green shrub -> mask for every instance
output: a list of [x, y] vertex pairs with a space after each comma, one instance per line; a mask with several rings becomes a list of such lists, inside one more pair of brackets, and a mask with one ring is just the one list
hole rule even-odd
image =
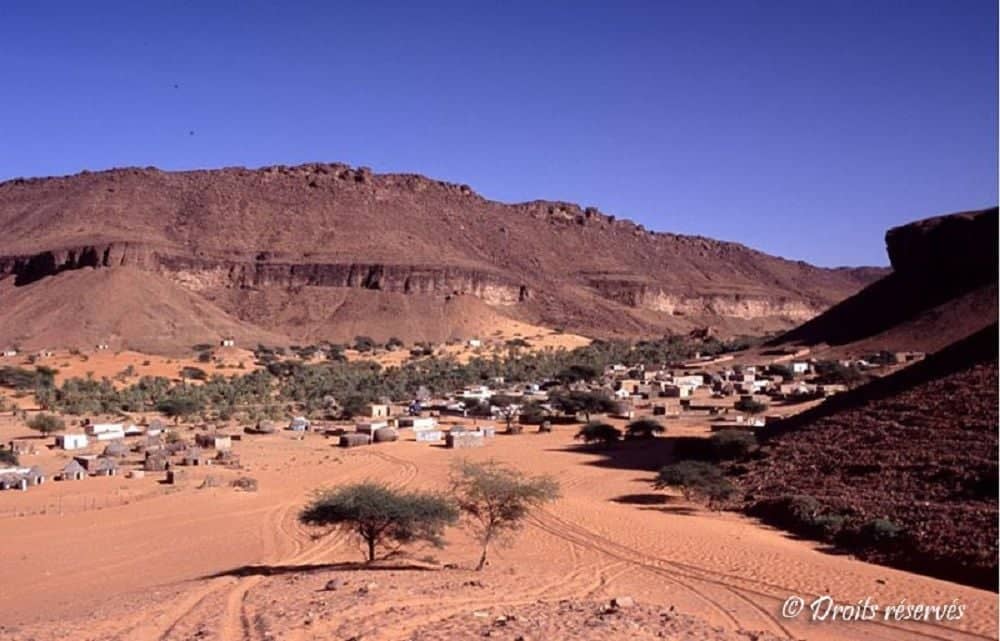
[[51, 414], [43, 413], [39, 413], [31, 418], [27, 423], [28, 427], [33, 430], [44, 434], [48, 434], [64, 430], [65, 426], [64, 421], [59, 417]]
[[694, 461], [688, 460], [664, 466], [659, 472], [655, 484], [658, 489], [670, 486], [680, 488], [687, 498], [704, 498], [710, 501], [718, 501], [730, 498], [738, 491], [728, 480], [721, 469], [715, 465], [702, 461]]
[[19, 466], [19, 461], [15, 452], [0, 445], [0, 464], [15, 466]]
[[747, 414], [754, 415], [762, 413], [768, 409], [768, 405], [765, 403], [752, 398], [741, 398], [734, 406], [736, 410]]
[[755, 516], [770, 524], [801, 536], [826, 540], [832, 540], [840, 534], [846, 523], [846, 517], [840, 514], [832, 513], [815, 498], [808, 495], [787, 495], [759, 501], [748, 510], [749, 515]]
[[208, 377], [205, 371], [197, 367], [190, 366], [186, 366], [181, 369], [180, 374], [182, 378], [196, 380], [206, 380]]
[[580, 428], [575, 438], [583, 440], [586, 444], [599, 443], [608, 448], [621, 438], [621, 430], [620, 430], [609, 424], [601, 422], [588, 422]]
[[711, 451], [714, 459], [719, 461], [728, 460], [744, 460], [752, 453], [758, 449], [757, 439], [753, 432], [747, 430], [727, 429], [715, 433], [709, 438]]
[[626, 427], [626, 437], [631, 439], [640, 438], [651, 438], [656, 434], [661, 434], [665, 432], [665, 427], [658, 421], [648, 418], [643, 418], [630, 422]]
[[859, 531], [859, 535], [862, 542], [878, 546], [892, 542], [902, 535], [904, 528], [888, 519], [882, 518], [876, 518], [862, 525]]

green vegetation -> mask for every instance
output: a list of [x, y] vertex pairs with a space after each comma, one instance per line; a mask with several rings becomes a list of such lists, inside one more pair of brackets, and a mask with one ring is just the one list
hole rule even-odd
[[531, 510], [559, 497], [559, 485], [554, 479], [544, 476], [531, 477], [494, 461], [478, 463], [463, 461], [456, 464], [453, 474], [452, 489], [467, 525], [482, 546], [482, 551], [476, 570], [482, 570], [486, 563], [489, 545], [509, 541], [514, 532], [518, 530]]
[[847, 367], [836, 361], [828, 360], [823, 361], [818, 361], [815, 365], [816, 376], [814, 382], [821, 384], [841, 384], [853, 387], [859, 385], [867, 380], [867, 376], [857, 369], [853, 367]]
[[182, 378], [187, 379], [203, 381], [207, 379], [208, 377], [207, 373], [200, 368], [191, 366], [186, 366], [181, 369], [180, 374]]
[[371, 337], [365, 336], [356, 336], [354, 340], [354, 349], [362, 353], [374, 351], [377, 347], [377, 343]]
[[726, 478], [722, 470], [716, 465], [702, 461], [687, 460], [665, 466], [659, 471], [655, 484], [657, 488], [663, 488], [669, 486], [681, 488], [686, 498], [704, 498], [711, 502], [724, 500], [732, 497], [738, 491]]
[[[8, 367], [0, 368], [0, 386], [33, 392], [43, 410], [75, 415], [147, 411], [161, 407], [173, 417], [198, 415], [207, 420], [222, 413], [249, 422], [293, 412], [319, 419], [330, 412], [329, 398], [340, 400], [347, 414], [359, 412], [364, 404], [386, 398], [398, 401], [412, 399], [422, 387], [434, 396], [502, 377], [510, 383], [540, 382], [592, 375], [611, 364], [666, 364], [691, 358], [698, 349], [705, 355], [739, 347], [741, 343], [697, 342], [675, 336], [632, 344], [622, 341], [600, 341], [572, 350], [548, 350], [532, 353], [518, 351], [477, 357], [464, 364], [451, 357], [433, 356], [433, 347], [427, 344], [417, 345], [423, 356], [398, 367], [384, 367], [371, 360], [345, 362], [340, 345], [325, 344], [320, 348], [328, 353], [328, 361], [311, 364], [298, 360], [284, 360], [286, 350], [259, 345], [254, 355], [264, 370], [247, 372], [233, 369], [233, 376], [208, 375], [196, 385], [146, 375], [127, 387], [116, 388], [110, 379], [70, 378], [55, 387], [53, 370], [40, 367], [36, 370]], [[562, 412], [591, 414], [609, 411], [614, 407], [610, 398], [598, 393], [570, 392], [556, 394]], [[537, 407], [522, 408], [521, 422], [545, 420]], [[300, 348], [299, 354], [315, 347]]]
[[35, 369], [27, 369], [14, 366], [4, 366], [0, 368], [0, 387], [4, 387], [19, 390], [30, 390], [42, 386], [52, 387], [53, 379], [57, 371], [46, 367], [39, 367]]
[[768, 409], [768, 405], [766, 403], [750, 398], [742, 398], [735, 403], [735, 409], [749, 415], [754, 415], [762, 413]]
[[747, 430], [727, 429], [714, 433], [709, 439], [712, 456], [715, 461], [734, 460], [744, 460], [758, 449], [758, 442], [753, 432]]
[[19, 460], [15, 452], [1, 445], [0, 446], [0, 465], [4, 465], [19, 466]]
[[611, 398], [602, 392], [596, 391], [574, 391], [554, 392], [549, 394], [549, 403], [560, 412], [570, 415], [584, 414], [585, 420], [589, 422], [593, 413], [605, 413], [613, 411], [615, 404]]
[[426, 542], [441, 548], [443, 544], [442, 535], [445, 527], [458, 521], [458, 510], [450, 501], [436, 494], [421, 492], [402, 492], [374, 482], [364, 482], [318, 493], [300, 515], [300, 520], [307, 525], [328, 526], [356, 533], [367, 547], [367, 562], [375, 561], [377, 548], [394, 543], [398, 546], [414, 542]]
[[808, 537], [831, 541], [840, 534], [845, 525], [846, 519], [843, 515], [829, 511], [814, 497], [807, 495], [788, 495], [759, 501], [749, 509], [748, 513], [759, 518], [768, 523], [804, 537]]
[[626, 437], [630, 439], [644, 438], [651, 438], [656, 434], [661, 434], [666, 431], [664, 426], [658, 421], [648, 418], [643, 418], [630, 422], [626, 427]]
[[65, 428], [65, 423], [60, 417], [42, 412], [34, 416], [27, 422], [27, 426], [31, 429], [46, 435], [64, 430]]
[[601, 422], [589, 422], [581, 427], [575, 438], [583, 440], [586, 444], [598, 443], [605, 447], [609, 447], [618, 442], [621, 437], [621, 431], [613, 426], [609, 424]]

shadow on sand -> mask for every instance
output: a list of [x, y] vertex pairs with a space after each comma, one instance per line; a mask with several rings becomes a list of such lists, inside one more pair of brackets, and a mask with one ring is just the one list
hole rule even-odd
[[287, 574], [303, 574], [327, 571], [406, 571], [410, 570], [425, 571], [436, 571], [438, 568], [415, 564], [390, 564], [354, 562], [342, 562], [338, 563], [295, 565], [246, 565], [203, 576], [202, 579], [226, 577], [275, 576]]

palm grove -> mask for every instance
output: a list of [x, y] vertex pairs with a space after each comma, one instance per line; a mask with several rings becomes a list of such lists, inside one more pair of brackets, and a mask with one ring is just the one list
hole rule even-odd
[[[597, 378], [609, 364], [671, 363], [690, 358], [695, 352], [708, 353], [728, 351], [746, 346], [741, 343], [695, 342], [677, 336], [657, 340], [632, 343], [621, 341], [600, 341], [572, 350], [527, 351], [512, 345], [503, 352], [477, 357], [463, 364], [450, 357], [422, 356], [397, 367], [384, 367], [372, 360], [347, 362], [334, 351], [332, 360], [313, 364], [287, 357], [279, 358], [275, 350], [260, 347], [256, 352], [260, 369], [227, 376], [207, 374], [196, 367], [186, 367], [180, 382], [163, 377], [144, 376], [126, 386], [109, 378], [73, 377], [55, 385], [55, 370], [43, 367], [32, 370], [9, 366], [0, 368], [0, 386], [35, 395], [41, 409], [73, 415], [158, 411], [170, 417], [209, 420], [254, 420], [284, 416], [290, 410], [317, 418], [334, 418], [358, 413], [365, 404], [383, 399], [401, 400], [414, 398], [423, 393], [439, 394], [502, 377], [508, 383], [551, 381], [564, 384]], [[568, 396], [565, 410], [600, 411], [600, 408], [576, 407], [581, 399]]]

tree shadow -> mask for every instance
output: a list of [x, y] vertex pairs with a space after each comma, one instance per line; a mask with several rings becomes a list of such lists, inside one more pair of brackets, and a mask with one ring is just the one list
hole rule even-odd
[[230, 576], [243, 578], [253, 576], [278, 576], [288, 574], [309, 574], [326, 571], [404, 571], [408, 570], [423, 571], [436, 571], [437, 568], [412, 563], [404, 564], [390, 564], [355, 562], [341, 562], [337, 563], [296, 565], [246, 565], [202, 576], [201, 579], [217, 578]]
[[[637, 493], [624, 495], [612, 498], [611, 501], [618, 503], [638, 506], [639, 509], [646, 511], [656, 511], [667, 514], [680, 515], [694, 515], [701, 511], [680, 497], [655, 493]], [[644, 481], [649, 479], [638, 479]]]
[[665, 465], [684, 459], [706, 459], [709, 455], [708, 449], [709, 443], [706, 438], [693, 436], [663, 436], [643, 439], [627, 439], [608, 447], [580, 444], [575, 444], [546, 450], [553, 452], [571, 452], [590, 455], [598, 455], [600, 458], [586, 462], [586, 464], [604, 468], [638, 470], [648, 472], [656, 472]]

